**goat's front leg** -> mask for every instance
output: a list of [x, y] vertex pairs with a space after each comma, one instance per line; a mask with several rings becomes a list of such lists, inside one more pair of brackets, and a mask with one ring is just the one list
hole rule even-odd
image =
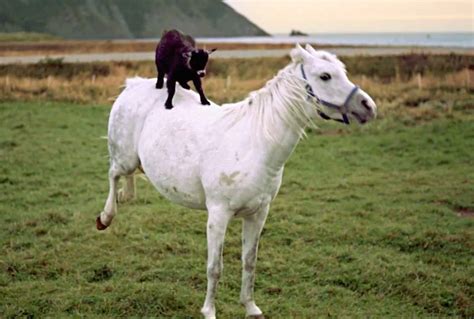
[[204, 94], [202, 87], [201, 79], [198, 77], [194, 77], [193, 79], [193, 83], [196, 89], [200, 96], [201, 104], [204, 105], [210, 105], [210, 102], [209, 102]]
[[207, 289], [206, 298], [203, 306], [201, 312], [206, 319], [216, 318], [215, 303], [215, 296], [219, 279], [223, 268], [223, 258], [222, 256], [224, 239], [228, 223], [232, 217], [232, 212], [218, 207], [208, 208], [207, 237], [208, 252], [207, 271]]
[[247, 317], [258, 318], [264, 318], [260, 309], [255, 303], [253, 294], [254, 290], [255, 272], [259, 240], [269, 209], [269, 205], [268, 205], [257, 213], [250, 216], [244, 217], [242, 233], [242, 264], [243, 268], [242, 273], [242, 282], [240, 298], [240, 302], [245, 306]]

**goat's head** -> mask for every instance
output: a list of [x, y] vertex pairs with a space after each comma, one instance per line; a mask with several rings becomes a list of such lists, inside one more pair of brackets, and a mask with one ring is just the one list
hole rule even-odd
[[211, 50], [197, 49], [195, 49], [191, 51], [184, 53], [183, 56], [188, 59], [188, 63], [187, 64], [190, 68], [192, 70], [197, 73], [200, 77], [204, 77], [206, 74], [206, 67], [209, 57], [210, 54], [216, 50], [215, 48]]

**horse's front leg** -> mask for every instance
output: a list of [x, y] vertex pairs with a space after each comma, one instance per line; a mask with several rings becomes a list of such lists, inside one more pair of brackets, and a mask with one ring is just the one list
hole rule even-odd
[[264, 318], [260, 309], [255, 303], [253, 294], [254, 290], [255, 272], [259, 240], [269, 209], [269, 205], [268, 205], [257, 213], [250, 216], [244, 217], [242, 233], [242, 264], [243, 268], [242, 273], [242, 282], [240, 298], [240, 302], [245, 306], [247, 317], [258, 318]]
[[207, 289], [206, 298], [203, 306], [201, 312], [206, 319], [216, 318], [215, 303], [215, 297], [217, 286], [223, 267], [223, 256], [222, 258], [224, 238], [228, 224], [233, 215], [231, 211], [217, 207], [208, 207], [207, 238], [208, 251], [207, 272]]

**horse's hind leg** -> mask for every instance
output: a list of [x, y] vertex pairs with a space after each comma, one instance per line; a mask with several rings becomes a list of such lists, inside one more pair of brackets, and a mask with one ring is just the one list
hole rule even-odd
[[112, 220], [115, 215], [117, 211], [117, 184], [121, 175], [122, 175], [120, 171], [116, 166], [112, 164], [109, 170], [109, 193], [105, 205], [104, 209], [96, 219], [96, 226], [98, 230], [103, 230], [107, 228], [111, 224]]
[[135, 199], [136, 190], [135, 185], [135, 177], [133, 172], [132, 174], [125, 176], [126, 182], [124, 186], [118, 191], [118, 201], [121, 202], [126, 202]]

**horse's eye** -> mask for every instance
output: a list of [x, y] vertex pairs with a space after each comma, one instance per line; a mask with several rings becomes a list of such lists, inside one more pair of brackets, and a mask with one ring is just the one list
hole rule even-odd
[[323, 73], [320, 75], [320, 79], [324, 81], [327, 81], [331, 79], [331, 75], [327, 73]]

